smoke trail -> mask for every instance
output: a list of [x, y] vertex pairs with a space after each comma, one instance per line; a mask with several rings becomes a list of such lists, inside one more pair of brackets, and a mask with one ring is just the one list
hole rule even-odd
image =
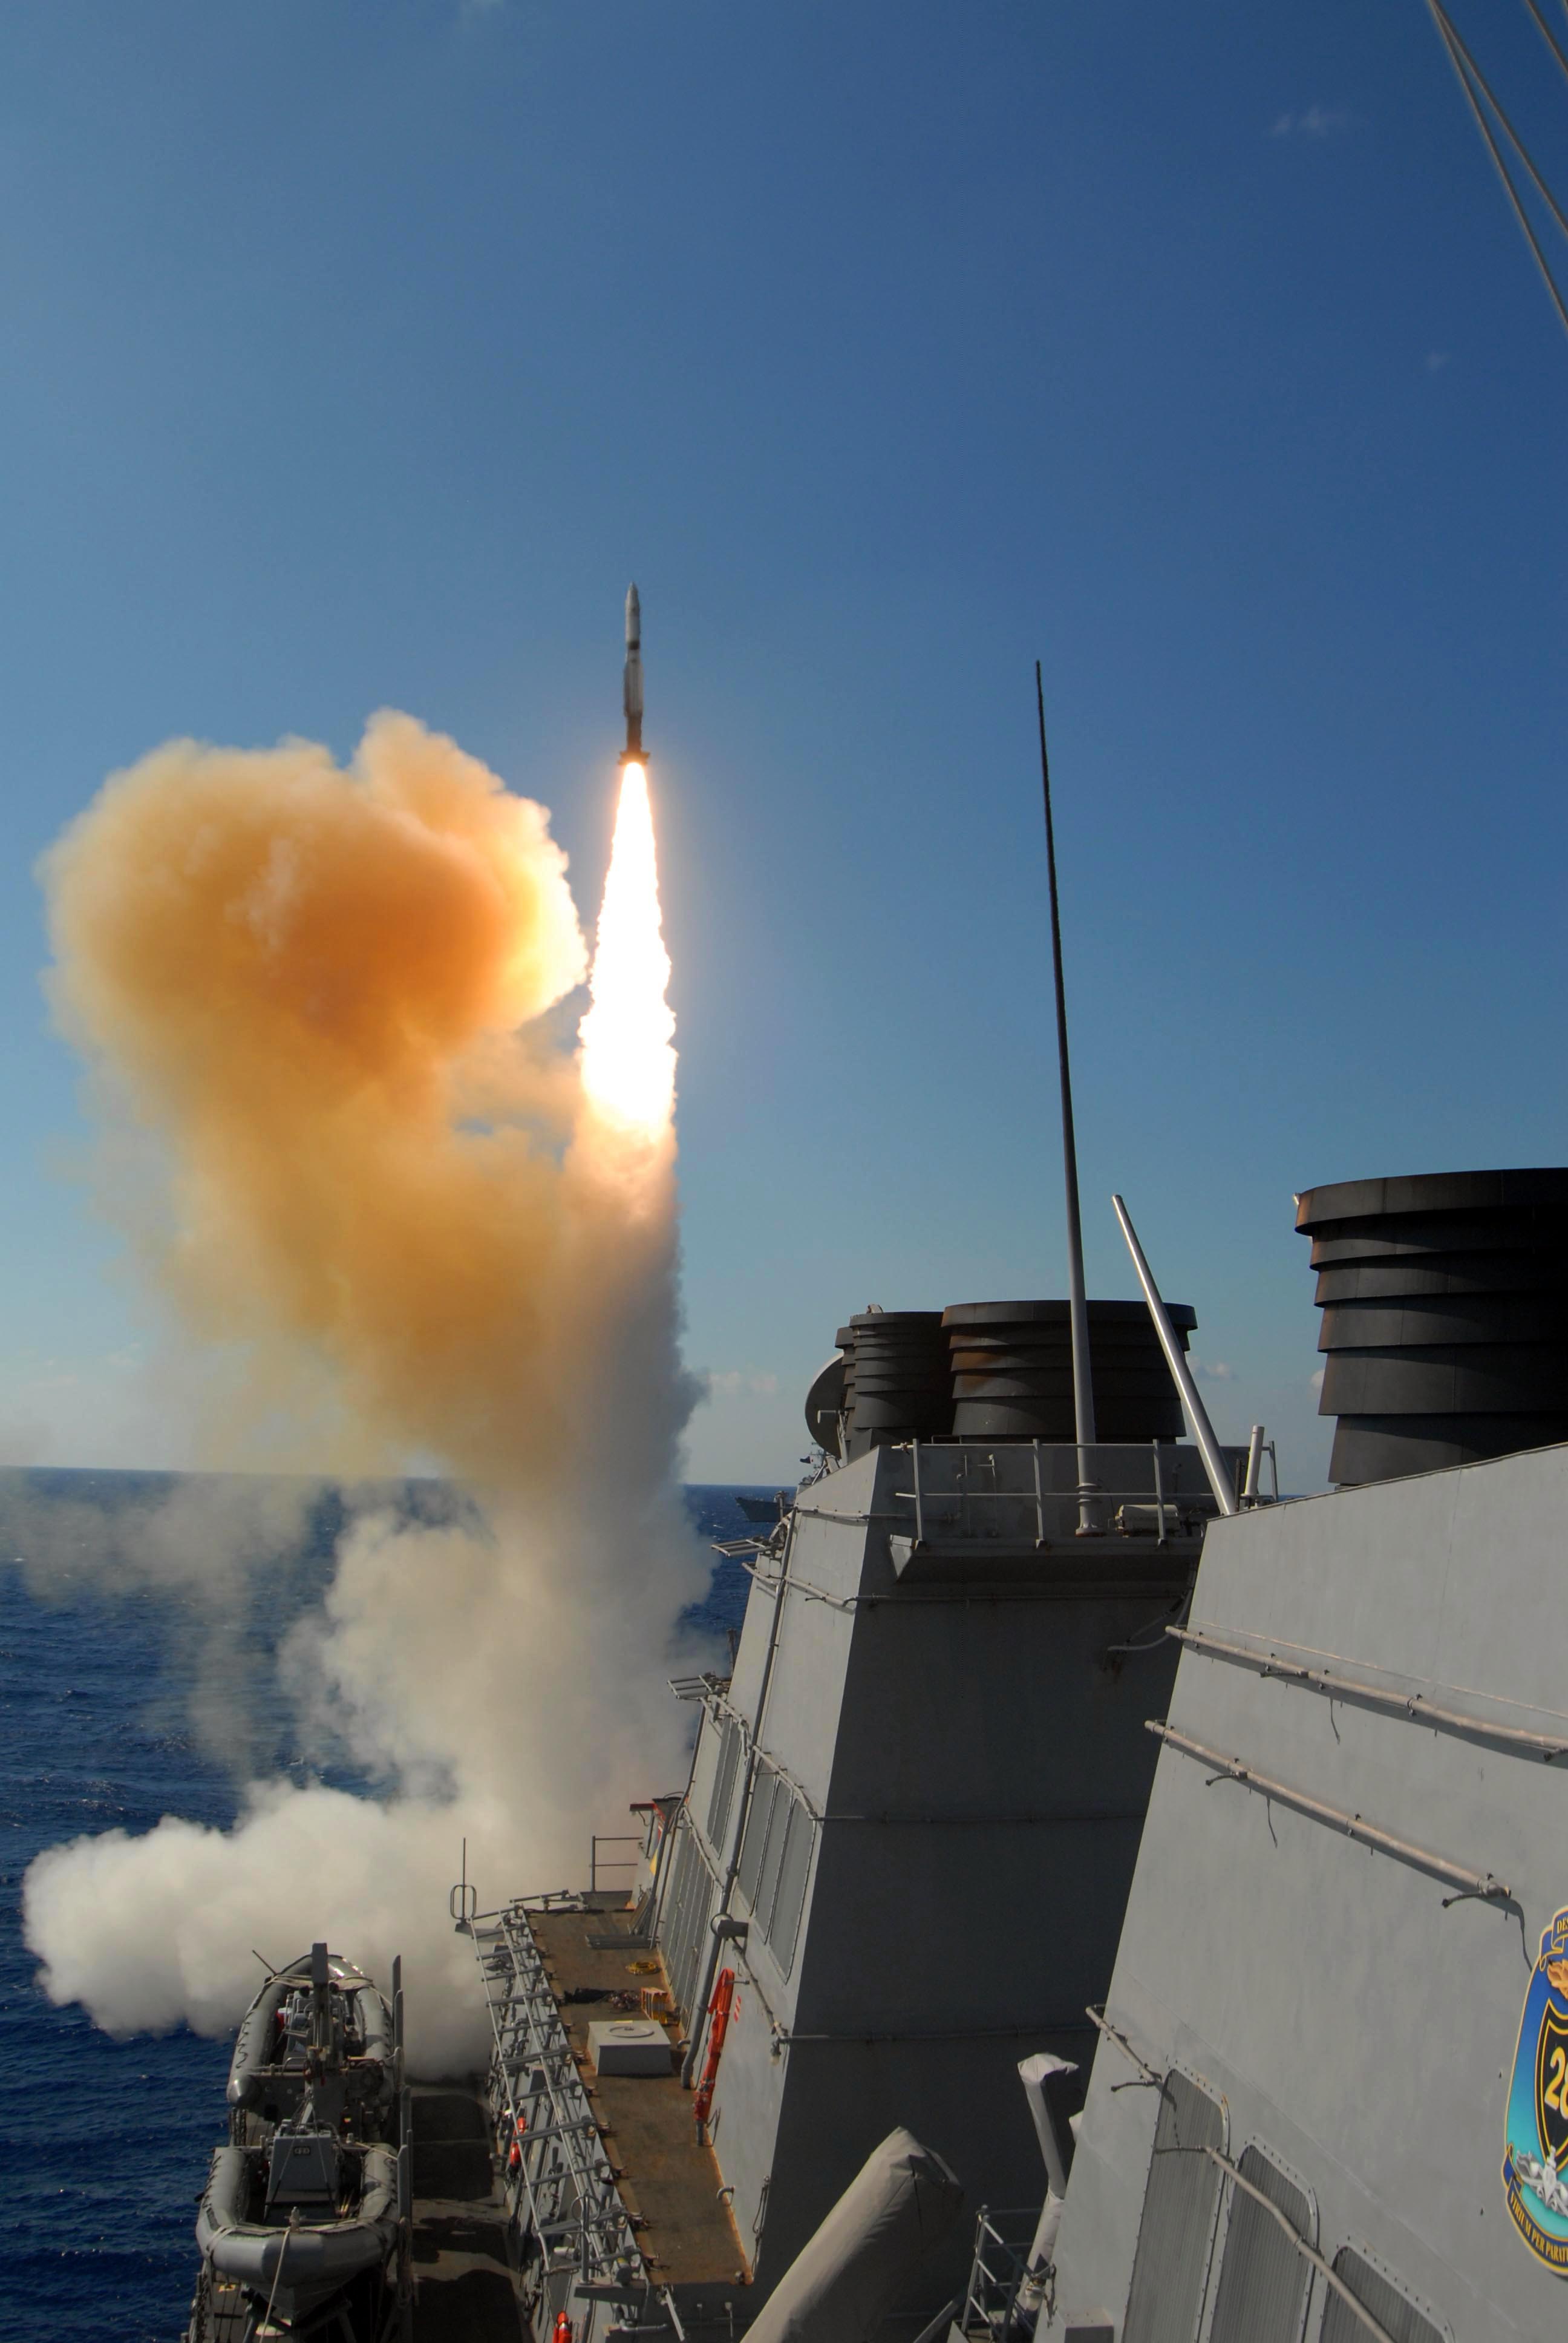
[[[318, 1753], [343, 1749], [383, 1787], [376, 1802], [261, 1779], [230, 1834], [169, 1818], [139, 1840], [116, 1832], [45, 1853], [26, 1877], [26, 1931], [53, 1997], [80, 1999], [110, 2029], [231, 2024], [255, 1982], [252, 1944], [281, 1957], [324, 1931], [373, 1966], [406, 1953], [413, 2054], [435, 2066], [477, 2048], [476, 1993], [444, 1906], [459, 1835], [492, 1892], [578, 1877], [587, 1830], [678, 1766], [678, 1732], [662, 1681], [674, 1616], [702, 1577], [674, 1483], [678, 1440], [695, 1392], [678, 1358], [671, 1027], [646, 789], [628, 772], [579, 1058], [551, 1012], [582, 978], [587, 954], [546, 814], [407, 716], [381, 715], [346, 772], [306, 741], [256, 754], [173, 743], [112, 780], [45, 858], [57, 1018], [87, 1060], [106, 1130], [136, 1132], [146, 1176], [133, 1209], [137, 1257], [212, 1370], [206, 1449], [215, 1462], [283, 1460], [316, 1472], [385, 1470], [422, 1453], [481, 1492], [486, 1524], [411, 1527], [386, 1511], [357, 1517], [340, 1543], [330, 1588], [287, 1641], [283, 1684]], [[156, 1536], [142, 1544], [146, 1574], [160, 1567]]]
[[197, 1745], [244, 1779], [277, 1757], [282, 1719], [256, 1680], [258, 1664], [277, 1639], [273, 1622], [282, 1611], [297, 1609], [319, 1570], [318, 1541], [334, 1537], [344, 1510], [332, 1490], [307, 1481], [248, 1475], [115, 1475], [85, 1496], [13, 1471], [0, 1474], [0, 1557], [17, 1564], [35, 1600], [68, 1603], [86, 1584], [118, 1598], [152, 1592], [165, 1598], [161, 1614], [174, 1664], [185, 1676], [185, 1709]]

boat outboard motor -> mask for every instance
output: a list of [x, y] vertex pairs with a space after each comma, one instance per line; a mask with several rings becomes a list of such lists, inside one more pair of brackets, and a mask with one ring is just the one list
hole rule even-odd
[[943, 2159], [900, 2127], [881, 2143], [801, 2251], [748, 2332], [747, 2343], [864, 2343], [922, 2256], [951, 2229], [964, 2204], [963, 2188]]

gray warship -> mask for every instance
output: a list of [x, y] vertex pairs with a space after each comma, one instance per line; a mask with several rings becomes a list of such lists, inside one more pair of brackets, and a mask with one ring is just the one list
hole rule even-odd
[[1568, 1845], [1554, 1778], [1568, 1753], [1562, 1525], [1568, 1517], [1568, 1172], [1544, 1169], [1342, 1182], [1297, 1199], [1318, 1280], [1335, 1490], [1281, 1502], [1267, 1442], [1221, 1448], [1179, 1364], [1194, 1313], [1148, 1302], [1086, 1304], [1095, 1407], [1110, 1439], [1076, 1442], [1070, 1301], [859, 1313], [807, 1400], [817, 1462], [774, 1529], [734, 1544], [753, 1580], [734, 1665], [674, 1685], [698, 1719], [689, 1780], [639, 1802], [634, 1888], [530, 1895], [482, 1916], [461, 1901], [494, 2030], [485, 2108], [521, 2322], [538, 2343], [655, 2333], [974, 2343], [1030, 2334], [1072, 2343], [1446, 2343], [1557, 2335], [1568, 2297]]
[[[1555, 1778], [1568, 1760], [1568, 1171], [1549, 1167], [1340, 1181], [1293, 1200], [1319, 1283], [1323, 1413], [1336, 1421], [1329, 1493], [1287, 1500], [1261, 1425], [1243, 1450], [1218, 1443], [1183, 1356], [1196, 1313], [1164, 1302], [1121, 1199], [1112, 1199], [1141, 1298], [1091, 1301], [1084, 1283], [1043, 697], [1037, 678], [1064, 1149], [1067, 1297], [857, 1313], [805, 1397], [812, 1454], [797, 1491], [744, 1505], [751, 1534], [721, 1549], [752, 1581], [731, 1664], [672, 1684], [694, 1720], [687, 1781], [647, 1786], [630, 1835], [595, 1835], [578, 1886], [522, 1891], [484, 1913], [466, 1878], [451, 1896], [491, 2029], [488, 2073], [412, 2092], [404, 2332], [534, 2343], [1547, 2343], [1568, 2308], [1568, 1829]], [[1538, 176], [1437, 0], [1432, 17], [1565, 326], [1564, 307], [1479, 101]], [[627, 611], [627, 755], [642, 754], [640, 622], [634, 588]], [[604, 1843], [632, 1845], [632, 1887], [600, 1885]]]
[[1568, 2268], [1568, 1843], [1553, 1774], [1568, 1755], [1563, 1525], [1568, 1519], [1568, 1170], [1500, 1171], [1341, 1182], [1294, 1199], [1319, 1282], [1323, 1413], [1336, 1418], [1330, 1493], [1286, 1500], [1262, 1426], [1241, 1449], [1218, 1443], [1184, 1356], [1196, 1313], [1165, 1302], [1121, 1199], [1113, 1200], [1141, 1298], [1085, 1294], [1042, 701], [1040, 725], [1064, 1146], [1068, 1296], [854, 1314], [805, 1398], [813, 1456], [795, 1493], [721, 1549], [752, 1581], [731, 1664], [672, 1684], [694, 1715], [689, 1775], [638, 1801], [631, 1889], [601, 1885], [597, 1836], [581, 1886], [521, 1894], [484, 1913], [467, 1881], [452, 1896], [491, 2023], [490, 2070], [464, 2102], [493, 2239], [496, 2332], [537, 2342], [1018, 2343], [1467, 2343], [1559, 2334]]
[[1165, 1301], [1122, 1200], [1113, 1198], [1139, 1296], [1085, 1292], [1043, 713], [1040, 709], [1069, 1242], [1067, 1296], [855, 1312], [806, 1394], [807, 1474], [720, 1550], [751, 1582], [729, 1663], [672, 1683], [693, 1722], [686, 1780], [648, 1784], [626, 1832], [596, 1834], [577, 1885], [527, 1883], [487, 1910], [465, 1875], [450, 1899], [491, 2037], [487, 2072], [402, 2089], [399, 2013], [323, 1946], [265, 1986], [236, 2046], [232, 2135], [207, 2182], [192, 2343], [277, 2334], [510, 2343], [1542, 2343], [1561, 2332], [1568, 2273], [1568, 1845], [1555, 1779], [1568, 1755], [1563, 1524], [1568, 1522], [1568, 1169], [1506, 1170], [1339, 1182], [1293, 1200], [1318, 1281], [1323, 1412], [1336, 1421], [1329, 1493], [1287, 1498], [1262, 1425], [1243, 1447], [1218, 1442], [1185, 1356], [1197, 1312]]
[[[1241, 1449], [1218, 1442], [1185, 1359], [1195, 1312], [1165, 1302], [1121, 1198], [1112, 1198], [1141, 1298], [1091, 1300], [1084, 1281], [1044, 709], [1037, 676], [1064, 1150], [1068, 1295], [852, 1315], [807, 1394], [808, 1474], [721, 1550], [752, 1582], [731, 1664], [672, 1684], [694, 1716], [689, 1774], [635, 1804], [631, 1887], [601, 1885], [598, 1835], [577, 1888], [528, 1889], [484, 1912], [466, 1878], [451, 1899], [491, 2024], [489, 2072], [431, 2100], [432, 2142], [464, 2141], [487, 2267], [442, 2245], [442, 2211], [413, 2187], [414, 2330], [556, 2343], [1546, 2343], [1568, 2302], [1568, 1834], [1554, 1776], [1567, 1757], [1568, 1170], [1506, 1170], [1339, 1182], [1293, 1200], [1319, 1282], [1323, 1413], [1336, 1419], [1329, 1493], [1285, 1500], [1263, 1427]], [[628, 616], [628, 722], [641, 721], [640, 665]]]

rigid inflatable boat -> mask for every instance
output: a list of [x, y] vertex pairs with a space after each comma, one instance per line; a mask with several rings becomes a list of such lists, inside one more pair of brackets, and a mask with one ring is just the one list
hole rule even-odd
[[408, 2148], [401, 2143], [401, 1996], [396, 1976], [390, 2006], [367, 1975], [317, 1944], [308, 1955], [268, 1976], [238, 2029], [227, 2087], [230, 2137], [214, 2154], [195, 2232], [203, 2257], [186, 2343], [244, 2343], [283, 2333], [339, 2343], [384, 2343], [397, 2331], [404, 2295], [409, 2194]]
[[271, 2323], [297, 2328], [366, 2277], [391, 2278], [392, 2285], [373, 2288], [394, 2298], [398, 2225], [397, 2158], [389, 2146], [347, 2147], [333, 2131], [307, 2120], [304, 2126], [280, 2125], [267, 2147], [221, 2147], [216, 2151], [196, 2230], [205, 2261], [215, 2275], [261, 2304]]
[[[395, 2096], [394, 2013], [367, 1974], [330, 1953], [326, 1957], [325, 2009], [317, 2012], [310, 1955], [269, 1976], [238, 2028], [227, 2087], [230, 2110], [272, 2126], [296, 2115], [308, 2088], [321, 2114], [324, 2085], [331, 2077], [332, 2121], [347, 2113], [358, 2137], [387, 2138]], [[235, 2144], [243, 2145], [256, 2125], [230, 2120]]]

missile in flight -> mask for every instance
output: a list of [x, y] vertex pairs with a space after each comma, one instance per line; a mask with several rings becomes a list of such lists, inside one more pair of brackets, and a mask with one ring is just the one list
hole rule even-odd
[[626, 725], [626, 745], [621, 762], [644, 761], [642, 740], [643, 684], [640, 649], [640, 607], [638, 588], [634, 582], [628, 588], [625, 605], [626, 650], [623, 688], [623, 699]]

